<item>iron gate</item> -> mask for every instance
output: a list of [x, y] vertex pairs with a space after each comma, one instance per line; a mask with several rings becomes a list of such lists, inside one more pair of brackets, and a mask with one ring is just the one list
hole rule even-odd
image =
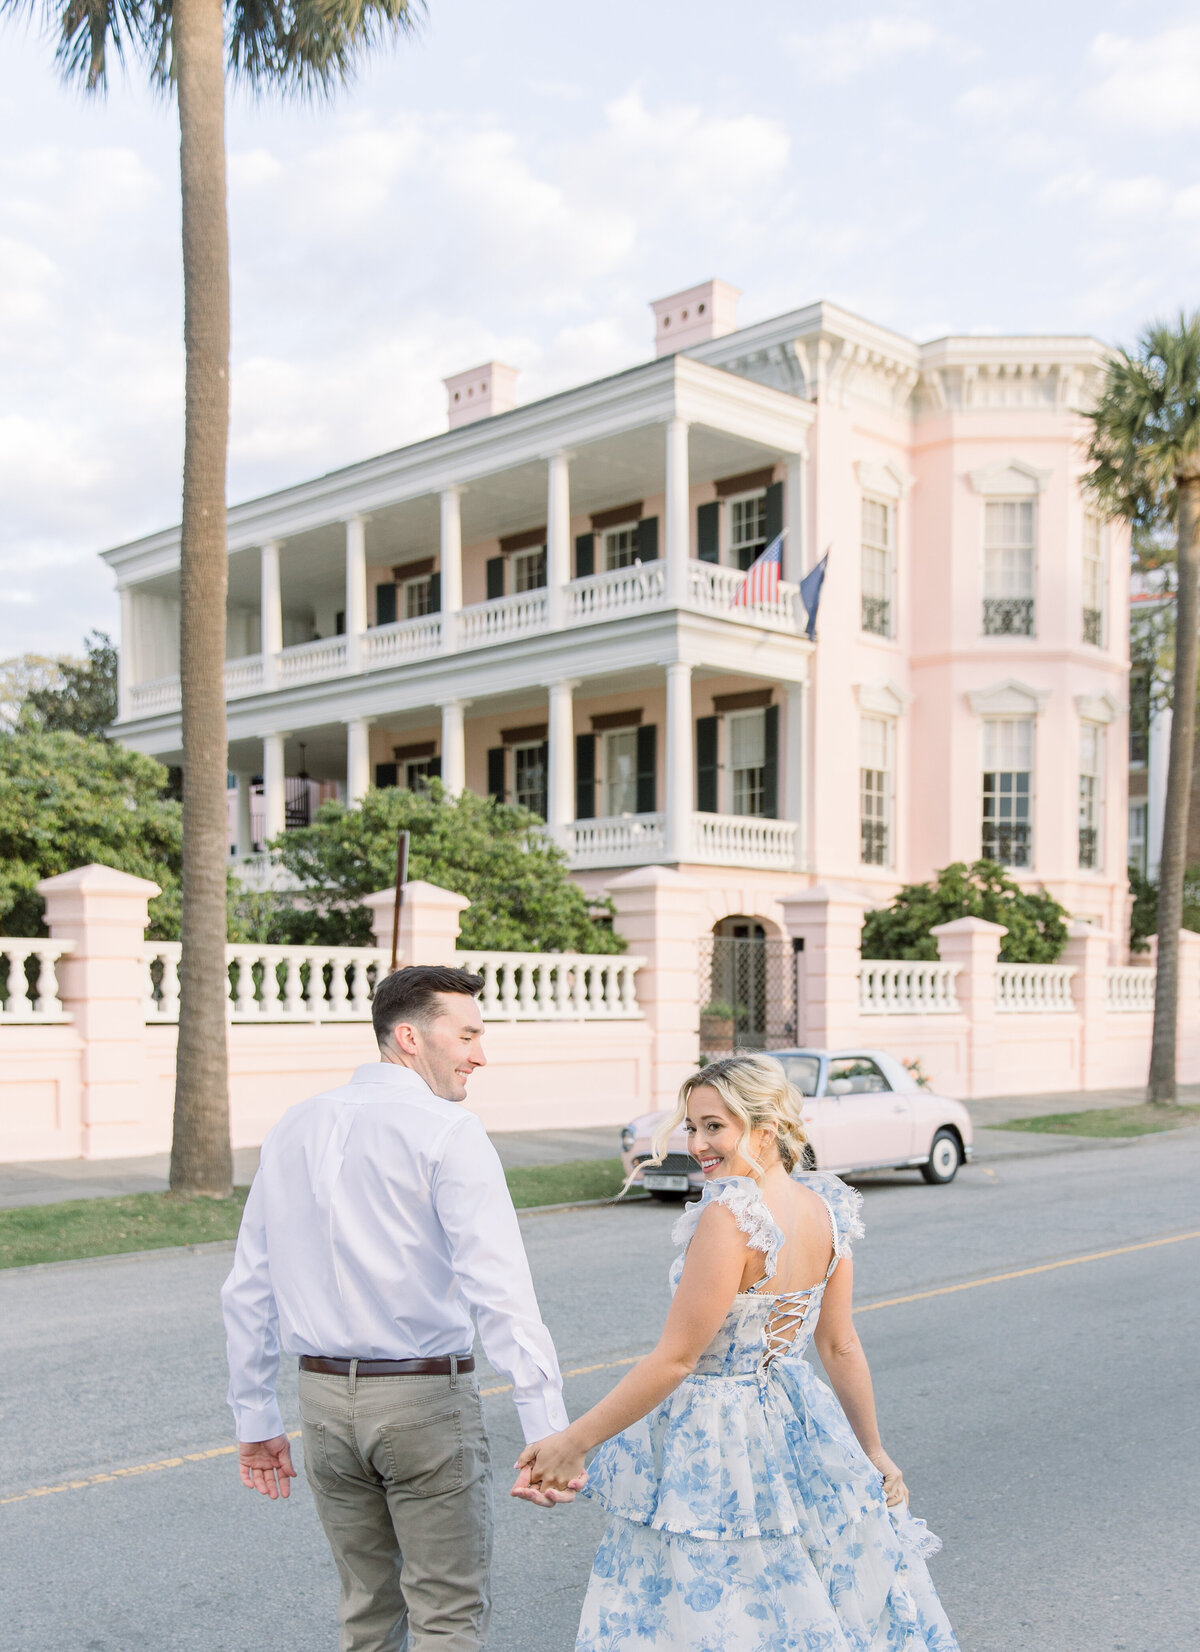
[[791, 940], [759, 936], [744, 937], [707, 935], [700, 940], [700, 1053], [712, 1059], [744, 1050], [768, 1050], [794, 1047], [797, 1042], [797, 981], [796, 960]]

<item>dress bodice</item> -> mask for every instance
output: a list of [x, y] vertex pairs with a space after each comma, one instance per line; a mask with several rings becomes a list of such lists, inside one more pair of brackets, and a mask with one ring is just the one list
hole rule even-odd
[[802, 1358], [815, 1330], [825, 1289], [840, 1259], [849, 1253], [851, 1239], [861, 1235], [860, 1195], [833, 1176], [808, 1171], [794, 1177], [821, 1198], [829, 1219], [833, 1253], [824, 1277], [803, 1290], [781, 1293], [770, 1291], [785, 1237], [773, 1218], [754, 1179], [747, 1177], [722, 1178], [707, 1185], [700, 1201], [685, 1211], [676, 1224], [672, 1235], [683, 1247], [671, 1266], [670, 1282], [673, 1293], [681, 1276], [687, 1249], [705, 1208], [719, 1202], [729, 1210], [752, 1248], [764, 1254], [764, 1274], [753, 1286], [738, 1295], [719, 1330], [701, 1356], [694, 1371], [697, 1377], [752, 1376], [764, 1373], [776, 1360]]

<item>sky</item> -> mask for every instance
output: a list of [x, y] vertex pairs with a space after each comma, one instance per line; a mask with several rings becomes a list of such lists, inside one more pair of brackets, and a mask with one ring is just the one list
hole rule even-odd
[[[317, 104], [231, 92], [227, 129], [234, 321], [229, 496], [233, 503], [444, 429], [444, 376], [493, 358], [519, 367], [518, 400], [527, 401], [651, 357], [651, 300], [717, 275], [742, 289], [741, 325], [826, 298], [921, 341], [951, 333], [1085, 333], [1128, 344], [1149, 320], [1200, 306], [1200, 19], [1189, 4], [1080, 0], [894, 4], [621, 0], [590, 9], [541, 0], [430, 0], [419, 35], [379, 54], [353, 86]], [[116, 630], [116, 598], [98, 551], [177, 521], [182, 449], [181, 280], [176, 113], [133, 66], [98, 100], [61, 84], [44, 34], [0, 17], [0, 654], [77, 652], [89, 628]]]

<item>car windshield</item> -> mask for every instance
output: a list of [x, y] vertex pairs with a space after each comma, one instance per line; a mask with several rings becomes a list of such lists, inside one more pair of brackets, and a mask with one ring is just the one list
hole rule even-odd
[[777, 1054], [776, 1058], [783, 1066], [789, 1080], [804, 1096], [812, 1097], [816, 1095], [821, 1060], [815, 1055], [799, 1055]]

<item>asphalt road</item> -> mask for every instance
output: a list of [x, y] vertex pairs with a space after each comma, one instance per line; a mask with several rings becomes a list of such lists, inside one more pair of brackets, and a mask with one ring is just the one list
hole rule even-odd
[[[1194, 1574], [1198, 1521], [1197, 1270], [1200, 1228], [1200, 1131], [1175, 1135], [973, 1167], [946, 1190], [901, 1177], [865, 1183], [867, 1234], [856, 1259], [860, 1327], [875, 1374], [885, 1444], [906, 1469], [916, 1509], [946, 1541], [932, 1569], [965, 1652], [1172, 1652], [1200, 1646]], [[0, 1273], [0, 1652], [333, 1652], [335, 1577], [303, 1480], [287, 1504], [270, 1505], [239, 1487], [227, 1444], [223, 1359], [216, 1294], [230, 1257], [209, 1249]], [[671, 1207], [644, 1204], [527, 1216], [522, 1222], [544, 1309], [566, 1369], [608, 1367], [567, 1378], [568, 1405], [576, 1413], [601, 1393], [626, 1359], [651, 1344], [665, 1305]], [[600, 1517], [587, 1503], [545, 1514], [499, 1496], [493, 1652], [569, 1652]], [[501, 1394], [487, 1401], [497, 1464], [512, 1463], [519, 1445], [511, 1403]], [[294, 1382], [286, 1383], [283, 1409], [294, 1426]]]

